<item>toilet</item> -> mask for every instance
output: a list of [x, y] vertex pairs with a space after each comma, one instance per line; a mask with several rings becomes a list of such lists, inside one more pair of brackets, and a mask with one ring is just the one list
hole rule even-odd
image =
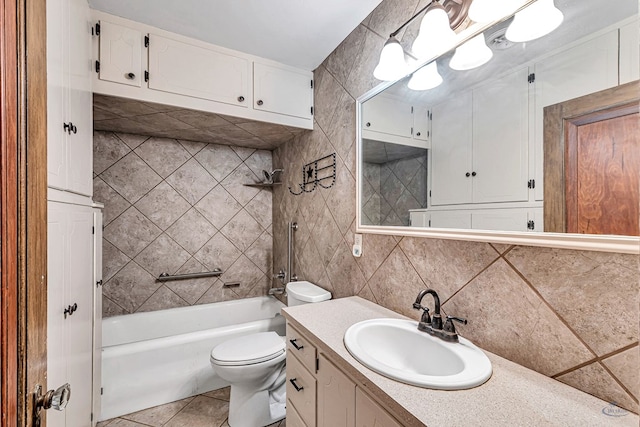
[[[213, 368], [220, 377], [231, 384], [231, 391], [228, 422], [230, 427], [261, 427], [277, 422], [286, 416], [286, 374], [285, 370], [286, 348], [285, 338], [272, 331], [249, 334], [226, 341], [213, 348], [210, 359]], [[287, 306], [293, 306], [324, 301], [331, 299], [331, 293], [307, 281], [299, 281], [286, 284], [287, 298]]]

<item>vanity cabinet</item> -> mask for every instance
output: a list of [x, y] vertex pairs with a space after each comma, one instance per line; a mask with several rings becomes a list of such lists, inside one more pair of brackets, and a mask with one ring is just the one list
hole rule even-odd
[[47, 136], [48, 186], [54, 188], [91, 197], [93, 189], [92, 180], [93, 130], [91, 80], [91, 65], [89, 59], [91, 55], [91, 31], [89, 5], [85, 0], [49, 0], [46, 8], [47, 38]]
[[233, 50], [221, 47], [94, 10], [96, 25], [94, 45], [95, 69], [94, 92], [144, 101], [308, 129], [313, 129], [313, 73]]
[[[433, 107], [431, 155], [432, 162], [431, 205], [435, 206], [474, 203], [517, 202], [528, 201], [528, 69], [524, 68], [492, 81], [470, 91], [457, 94], [449, 101]], [[497, 159], [500, 163], [500, 167], [495, 166]]]
[[289, 427], [395, 427], [401, 426], [388, 412], [365, 393], [350, 376], [341, 371], [331, 360], [329, 356], [318, 350], [318, 346], [295, 329], [291, 324], [287, 323], [287, 423]]
[[420, 227], [489, 230], [514, 231], [522, 232], [543, 230], [543, 213], [541, 207], [527, 207], [523, 208], [495, 208], [473, 209], [443, 210], [414, 210], [410, 212], [411, 226]]

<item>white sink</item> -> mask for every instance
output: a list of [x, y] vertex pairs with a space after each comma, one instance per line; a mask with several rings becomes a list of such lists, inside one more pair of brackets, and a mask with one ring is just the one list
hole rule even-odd
[[409, 384], [432, 389], [455, 390], [472, 388], [484, 383], [491, 377], [492, 369], [490, 361], [483, 351], [461, 336], [458, 343], [451, 343], [430, 335], [417, 329], [417, 322], [399, 319], [371, 319], [354, 324], [345, 333], [344, 340], [346, 347], [353, 357], [367, 367], [387, 377]]

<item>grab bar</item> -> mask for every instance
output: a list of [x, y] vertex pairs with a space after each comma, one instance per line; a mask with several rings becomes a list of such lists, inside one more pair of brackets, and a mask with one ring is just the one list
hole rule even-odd
[[164, 282], [178, 280], [194, 279], [199, 278], [213, 277], [217, 277], [223, 274], [222, 270], [218, 268], [213, 269], [215, 270], [209, 272], [191, 273], [186, 274], [170, 275], [167, 273], [161, 273], [156, 281], [160, 282]]

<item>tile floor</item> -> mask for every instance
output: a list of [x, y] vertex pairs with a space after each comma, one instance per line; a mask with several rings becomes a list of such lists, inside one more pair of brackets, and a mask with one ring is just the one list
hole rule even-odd
[[[228, 417], [229, 387], [163, 405], [151, 408], [98, 423], [96, 427], [200, 427], [229, 427]], [[286, 419], [268, 426], [271, 427], [286, 427]]]

